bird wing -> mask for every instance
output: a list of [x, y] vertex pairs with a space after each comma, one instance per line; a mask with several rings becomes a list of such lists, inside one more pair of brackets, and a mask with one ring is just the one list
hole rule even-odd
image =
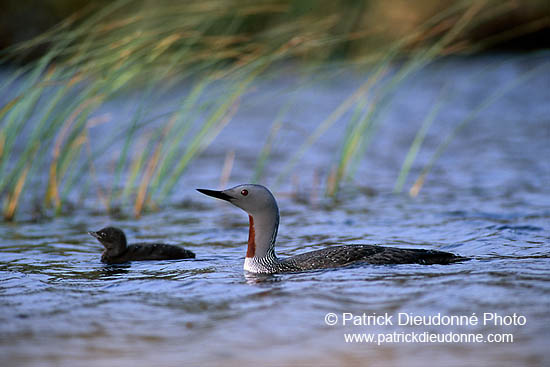
[[290, 257], [283, 260], [285, 264], [304, 270], [327, 268], [342, 266], [360, 262], [371, 264], [447, 264], [453, 262], [460, 261], [466, 259], [450, 253], [440, 251], [419, 249], [405, 249], [372, 245], [344, 245], [342, 246], [333, 246], [323, 249], [309, 252]]

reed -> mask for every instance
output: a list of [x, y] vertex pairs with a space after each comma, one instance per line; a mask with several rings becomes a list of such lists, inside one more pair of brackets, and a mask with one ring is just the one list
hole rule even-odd
[[[12, 221], [23, 197], [42, 197], [44, 211], [52, 208], [54, 214], [60, 214], [69, 199], [89, 191], [90, 181], [94, 181], [106, 211], [132, 203], [134, 216], [139, 216], [148, 205], [154, 206], [166, 199], [193, 160], [231, 120], [243, 95], [254, 80], [273, 63], [295, 52], [302, 53], [321, 46], [310, 43], [326, 37], [326, 25], [334, 22], [334, 17], [326, 16], [305, 22], [301, 15], [278, 19], [266, 31], [248, 32], [259, 19], [289, 12], [289, 2], [223, 1], [219, 0], [184, 2], [161, 1], [153, 7], [147, 2], [116, 0], [99, 9], [86, 8], [37, 38], [2, 51], [1, 62], [21, 60], [36, 47], [47, 46], [48, 51], [39, 59], [16, 69], [1, 86], [0, 93], [7, 100], [0, 108], [0, 194], [4, 201], [4, 218]], [[98, 128], [98, 118], [105, 115], [106, 105], [123, 95], [136, 92], [139, 101], [129, 120], [120, 122], [105, 117]], [[166, 114], [153, 116], [154, 107], [169, 90], [183, 81], [192, 86], [183, 99], [172, 104]], [[113, 176], [108, 184], [97, 181], [97, 170], [106, 163]], [[311, 39], [301, 40], [295, 38], [308, 26]], [[220, 91], [212, 94], [214, 87]]]
[[430, 127], [435, 120], [445, 100], [446, 87], [438, 99], [424, 119], [408, 151], [394, 186], [394, 193], [401, 193], [412, 165], [418, 153]]
[[550, 66], [550, 63], [544, 63], [539, 66], [521, 74], [496, 90], [490, 95], [483, 100], [462, 120], [457, 123], [454, 128], [442, 141], [438, 146], [428, 162], [424, 167], [413, 185], [409, 191], [410, 196], [415, 197], [418, 195], [425, 182], [427, 176], [436, 162], [446, 149], [450, 143], [463, 128], [481, 112], [493, 104], [504, 95], [512, 90], [518, 85], [536, 76], [546, 72], [547, 73]]
[[[479, 47], [466, 44], [461, 36], [465, 30], [510, 9], [510, 4], [493, 1], [456, 1], [405, 36], [380, 46], [384, 29], [361, 25], [368, 3], [356, 0], [349, 8], [330, 1], [286, 0], [259, 1], [251, 0], [155, 1], [115, 0], [97, 8], [92, 5], [65, 19], [60, 24], [36, 38], [0, 51], [0, 66], [13, 68], [0, 87], [0, 190], [4, 220], [14, 220], [19, 207], [36, 199], [40, 201], [45, 215], [63, 213], [68, 204], [95, 194], [108, 213], [121, 207], [137, 216], [166, 202], [193, 161], [232, 119], [244, 96], [258, 78], [268, 77], [271, 65], [288, 60], [306, 65], [298, 83], [301, 89], [315, 77], [315, 66], [340, 57], [369, 71], [369, 77], [325, 118], [292, 154], [278, 177], [278, 182], [287, 179], [304, 155], [331, 126], [344, 122], [348, 127], [327, 185], [326, 194], [335, 196], [344, 180], [352, 179], [381, 121], [380, 116], [390, 106], [392, 93], [412, 74], [442, 55]], [[294, 102], [291, 97], [280, 109], [257, 159], [253, 180], [261, 180], [279, 131], [286, 127], [284, 120]], [[434, 107], [412, 145], [395, 189], [401, 190], [425, 134], [438, 112]], [[124, 121], [114, 121], [108, 112], [113, 103], [128, 113]], [[38, 46], [48, 51], [36, 61], [20, 64]], [[537, 30], [544, 22], [533, 22], [517, 29], [515, 34]], [[172, 90], [182, 85], [187, 86], [178, 99], [170, 96]], [[507, 35], [496, 35], [485, 41], [486, 45]], [[109, 181], [101, 181], [101, 173], [108, 173]], [[125, 104], [125, 96], [132, 100], [131, 107]], [[349, 122], [341, 120], [351, 110]]]
[[[304, 155], [329, 128], [336, 124], [347, 123], [347, 128], [335, 163], [327, 178], [326, 191], [327, 196], [335, 196], [344, 180], [352, 180], [362, 159], [369, 158], [364, 155], [381, 122], [384, 111], [391, 107], [392, 94], [410, 77], [422, 68], [440, 57], [460, 51], [464, 52], [478, 50], [480, 44], [488, 44], [498, 37], [492, 36], [478, 44], [468, 45], [461, 37], [464, 31], [505, 13], [514, 8], [508, 3], [497, 3], [489, 1], [463, 1], [454, 3], [430, 18], [407, 36], [397, 40], [379, 51], [379, 57], [368, 60], [371, 72], [364, 83], [348, 97], [324, 120], [319, 123], [317, 127], [294, 152], [278, 177], [278, 182], [285, 180]], [[394, 187], [394, 191], [400, 192], [429, 126], [433, 123], [439, 109], [444, 100], [438, 102], [427, 116], [411, 146]], [[411, 191], [411, 195], [422, 186], [423, 179], [455, 133], [446, 139]], [[545, 22], [541, 19], [507, 34], [516, 34], [539, 27]], [[342, 117], [351, 110], [349, 121], [342, 121]], [[465, 123], [458, 122], [457, 133]], [[408, 56], [403, 61], [404, 54]]]

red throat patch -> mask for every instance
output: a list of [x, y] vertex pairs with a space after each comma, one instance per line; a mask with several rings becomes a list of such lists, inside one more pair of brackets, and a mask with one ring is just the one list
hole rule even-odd
[[254, 222], [253, 217], [249, 215], [249, 232], [248, 243], [248, 247], [246, 255], [247, 258], [253, 258], [255, 254], [255, 246], [256, 248], [255, 239], [255, 235]]

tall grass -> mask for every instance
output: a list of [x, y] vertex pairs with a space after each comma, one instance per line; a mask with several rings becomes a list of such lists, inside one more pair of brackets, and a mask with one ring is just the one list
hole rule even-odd
[[[333, 125], [341, 121], [341, 117], [349, 111], [352, 111], [347, 130], [343, 140], [337, 161], [327, 180], [326, 194], [333, 197], [338, 191], [343, 180], [353, 178], [357, 166], [364, 157], [366, 149], [380, 122], [383, 111], [390, 106], [391, 95], [400, 87], [405, 80], [426, 65], [445, 53], [447, 49], [456, 48], [454, 43], [461, 41], [460, 36], [464, 30], [477, 24], [476, 18], [489, 1], [464, 1], [454, 3], [428, 20], [408, 35], [390, 44], [381, 52], [382, 56], [370, 66], [371, 72], [366, 81], [346, 99], [317, 127], [292, 156], [279, 177], [279, 181], [285, 178], [307, 150]], [[404, 54], [408, 55], [405, 62], [400, 62]], [[412, 164], [410, 155], [408, 165]], [[491, 12], [499, 13], [492, 8]]]
[[[497, 3], [490, 1], [460, 1], [451, 3], [449, 7], [437, 13], [406, 36], [393, 42], [380, 51], [380, 56], [373, 63], [369, 63], [370, 74], [366, 81], [346, 99], [324, 120], [317, 127], [291, 157], [279, 176], [279, 182], [286, 178], [305, 153], [333, 124], [342, 123], [342, 116], [349, 112], [348, 126], [335, 164], [328, 175], [326, 185], [326, 195], [336, 196], [343, 181], [353, 179], [357, 167], [365, 156], [366, 150], [382, 120], [384, 111], [391, 107], [391, 97], [407, 78], [438, 58], [458, 51], [465, 52], [477, 51], [506, 35], [492, 35], [486, 40], [470, 45], [462, 37], [463, 33], [513, 9], [510, 3]], [[493, 103], [510, 88], [505, 86], [487, 99], [463, 121], [459, 122], [454, 132], [445, 138], [411, 189], [410, 196], [416, 196], [431, 168], [449, 143], [467, 123], [479, 112]], [[400, 192], [428, 129], [435, 119], [444, 101], [443, 96], [426, 117], [408, 152], [394, 187], [394, 192]], [[507, 36], [522, 34], [527, 29], [534, 29], [549, 21], [544, 17], [531, 23], [506, 32]], [[524, 79], [523, 76], [510, 83], [514, 86]], [[533, 71], [525, 74], [532, 77]], [[403, 62], [403, 54], [407, 56]]]
[[544, 63], [536, 67], [521, 74], [496, 90], [484, 99], [463, 119], [456, 124], [454, 128], [442, 141], [437, 148], [428, 162], [424, 167], [413, 185], [409, 190], [410, 196], [416, 197], [424, 184], [427, 176], [436, 162], [451, 142], [461, 130], [481, 112], [490, 106], [507, 93], [514, 89], [518, 85], [536, 76], [550, 67], [550, 63]]
[[[3, 219], [12, 220], [24, 194], [42, 199], [44, 209], [52, 208], [55, 213], [61, 213], [70, 196], [84, 195], [94, 185], [106, 210], [132, 204], [134, 215], [139, 216], [144, 209], [166, 200], [192, 161], [230, 121], [249, 85], [273, 63], [295, 53], [302, 53], [322, 46], [311, 43], [328, 38], [326, 30], [336, 19], [329, 15], [307, 20], [299, 15], [278, 19], [278, 14], [291, 14], [293, 3], [286, 1], [225, 1], [217, 0], [184, 2], [162, 1], [155, 3], [117, 0], [99, 9], [85, 9], [39, 37], [2, 52], [2, 61], [17, 61], [39, 46], [48, 45], [48, 52], [36, 61], [14, 71], [1, 88], [3, 103], [0, 109], [0, 194], [4, 201]], [[128, 121], [115, 121], [105, 112], [109, 103], [129, 93], [136, 95], [139, 102]], [[155, 108], [173, 87], [183, 82], [190, 86], [186, 95], [172, 103], [163, 116], [153, 116]], [[110, 183], [96, 182], [105, 153], [115, 162]], [[262, 31], [250, 32], [258, 20], [270, 18], [274, 24]]]
[[[89, 7], [75, 14], [41, 36], [0, 52], [1, 65], [16, 64], [38, 47], [46, 46], [47, 52], [36, 61], [15, 67], [0, 87], [0, 197], [3, 201], [3, 218], [12, 221], [23, 202], [39, 201], [41, 210], [59, 215], [74, 200], [82, 200], [93, 191], [108, 213], [118, 207], [131, 208], [132, 215], [139, 216], [145, 209], [157, 207], [167, 200], [193, 161], [231, 120], [250, 86], [275, 63], [286, 60], [320, 63], [338, 57], [350, 57], [354, 64], [371, 70], [368, 79], [323, 120], [295, 151], [279, 175], [279, 181], [287, 178], [304, 154], [331, 127], [352, 110], [347, 132], [335, 161], [335, 169], [327, 182], [327, 194], [335, 196], [343, 180], [352, 178], [380, 121], [380, 115], [389, 105], [389, 98], [406, 78], [441, 55], [467, 49], [461, 36], [465, 30], [505, 11], [511, 5], [493, 1], [458, 1], [436, 14], [407, 35], [380, 47], [382, 30], [362, 26], [361, 19], [368, 7], [367, 2], [355, 1], [350, 8], [327, 1], [276, 0], [259, 2], [250, 0], [156, 1], [115, 0], [100, 8]], [[257, 160], [254, 180], [260, 180], [279, 131], [284, 128], [283, 120], [293, 103], [291, 99], [280, 110]], [[421, 134], [414, 144], [396, 188], [400, 190], [422, 138]], [[113, 104], [130, 111], [126, 121], [114, 121], [109, 111]], [[170, 92], [182, 84], [187, 87], [176, 98]], [[133, 109], [124, 105], [125, 96], [131, 96]], [[99, 172], [110, 173], [108, 182], [101, 181]], [[428, 116], [422, 135], [434, 119]]]

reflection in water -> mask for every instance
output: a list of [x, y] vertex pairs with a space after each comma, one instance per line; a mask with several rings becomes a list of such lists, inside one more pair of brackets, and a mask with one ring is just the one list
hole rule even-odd
[[107, 277], [109, 277], [121, 275], [128, 274], [130, 266], [129, 264], [127, 265], [122, 264], [118, 264], [116, 265], [112, 265], [104, 266], [101, 270], [97, 272], [98, 278]]
[[247, 272], [245, 270], [244, 275], [247, 284], [263, 284], [276, 283], [281, 282], [282, 278], [279, 276], [272, 274], [259, 274]]
[[[357, 166], [359, 190], [348, 186], [336, 202], [311, 195], [277, 195], [282, 215], [277, 250], [284, 257], [340, 243], [362, 243], [450, 251], [473, 259], [454, 265], [418, 265], [354, 266], [340, 269], [277, 275], [257, 275], [243, 272], [247, 219], [238, 209], [201, 199], [192, 189], [218, 182], [220, 166], [228, 149], [235, 150], [239, 162], [253, 162], [265, 141], [264, 125], [269, 129], [279, 101], [274, 96], [266, 106], [244, 108], [193, 169], [193, 185], [180, 185], [178, 204], [135, 220], [127, 217], [108, 218], [83, 212], [47, 221], [0, 225], [0, 351], [5, 365], [116, 366], [185, 365], [285, 365], [363, 365], [365, 361], [383, 365], [419, 365], [429, 361], [437, 365], [550, 365], [546, 338], [550, 333], [549, 299], [550, 169], [548, 135], [548, 74], [519, 87], [494, 106], [479, 113], [474, 124], [462, 130], [439, 161], [416, 200], [388, 192], [420, 124], [444, 84], [456, 86], [455, 96], [426, 137], [427, 152], [493, 88], [495, 80], [508, 80], [524, 67], [522, 61], [511, 61], [507, 67], [480, 73], [481, 64], [475, 60], [451, 60], [420, 72], [408, 87], [396, 92], [396, 100], [368, 151], [368, 159]], [[360, 327], [325, 324], [325, 314], [330, 313], [378, 314], [403, 312], [426, 315], [515, 314], [527, 317], [527, 325], [502, 327], [488, 325], [448, 328]], [[111, 224], [131, 231], [138, 240], [153, 240], [182, 245], [196, 253], [196, 260], [135, 262], [107, 267], [100, 262], [100, 248], [85, 232]], [[514, 344], [386, 344], [344, 343], [343, 333], [412, 332], [513, 333]], [[294, 94], [299, 107], [292, 115], [305, 131], [326, 117], [347, 95], [329, 84]], [[341, 143], [341, 124], [324, 136], [318, 146], [304, 155], [300, 186], [308, 187], [308, 169], [324, 170]], [[287, 158], [287, 144], [274, 150], [269, 173], [274, 177]], [[232, 182], [244, 182], [251, 176], [249, 165], [236, 162]], [[288, 131], [284, 143], [291, 145], [304, 139]], [[355, 85], [356, 80], [341, 75], [337, 86]], [[257, 89], [268, 88], [285, 81], [272, 80]]]

